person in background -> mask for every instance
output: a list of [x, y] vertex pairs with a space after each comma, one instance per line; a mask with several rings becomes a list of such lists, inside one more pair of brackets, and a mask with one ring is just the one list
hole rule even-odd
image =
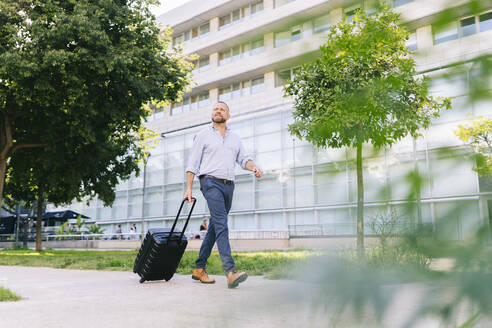
[[207, 219], [204, 219], [202, 224], [200, 226], [200, 231], [206, 231], [207, 229]]

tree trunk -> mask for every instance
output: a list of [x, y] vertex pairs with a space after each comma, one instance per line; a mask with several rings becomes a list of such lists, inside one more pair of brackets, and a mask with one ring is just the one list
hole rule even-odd
[[364, 203], [364, 192], [363, 179], [362, 156], [362, 143], [357, 144], [357, 190], [358, 194], [357, 201], [357, 251], [359, 258], [364, 257], [364, 221], [363, 217]]
[[4, 184], [6, 173], [7, 158], [0, 157], [0, 209], [2, 208], [3, 192]]
[[36, 230], [36, 251], [41, 251], [42, 249], [42, 242], [41, 238], [42, 230], [42, 219], [43, 203], [42, 192], [40, 189], [38, 192], [37, 209]]

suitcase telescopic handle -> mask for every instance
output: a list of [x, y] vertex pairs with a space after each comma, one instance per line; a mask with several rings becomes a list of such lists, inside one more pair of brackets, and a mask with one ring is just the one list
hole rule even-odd
[[[177, 240], [181, 241], [182, 238], [189, 222], [190, 218], [196, 203], [196, 198], [192, 197], [191, 196], [192, 203], [193, 203], [188, 215], [186, 222], [183, 228], [179, 239]], [[188, 199], [189, 198], [184, 198], [182, 201], [174, 222], [169, 235], [169, 239], [171, 239], [173, 233], [176, 225], [178, 221], [181, 211], [185, 203]]]

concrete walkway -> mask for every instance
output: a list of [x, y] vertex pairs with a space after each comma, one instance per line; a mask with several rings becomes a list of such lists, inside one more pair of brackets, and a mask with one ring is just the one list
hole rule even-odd
[[[384, 319], [384, 325], [370, 324], [368, 320], [356, 324], [346, 316], [334, 322], [337, 312], [328, 306], [319, 305], [321, 295], [325, 296], [319, 285], [292, 281], [268, 280], [262, 277], [252, 277], [235, 289], [227, 289], [225, 276], [213, 276], [218, 281], [213, 285], [206, 285], [192, 280], [190, 276], [176, 275], [168, 282], [162, 281], [139, 284], [137, 275], [130, 272], [91, 271], [7, 266], [0, 266], [0, 286], [8, 288], [24, 299], [16, 302], [0, 302], [0, 327], [30, 328], [61, 327], [119, 327], [171, 327], [221, 327], [252, 327], [256, 328], [273, 327], [388, 327], [395, 328], [400, 327], [412, 316], [415, 305], [421, 303], [419, 285], [402, 285], [398, 295]], [[437, 320], [428, 319], [419, 323], [417, 327], [433, 328], [441, 326]], [[490, 327], [486, 322], [476, 327]]]
[[311, 327], [326, 327], [327, 318], [322, 318], [311, 310], [308, 303], [301, 300], [286, 301], [284, 292], [295, 287], [293, 282], [267, 280], [262, 277], [252, 277], [235, 289], [227, 289], [226, 280], [224, 276], [213, 276], [218, 281], [213, 285], [206, 285], [193, 281], [190, 276], [176, 275], [168, 282], [163, 281], [140, 284], [137, 275], [130, 272], [90, 271], [24, 267], [14, 267], [0, 266], [0, 286], [6, 287], [23, 298], [20, 302], [0, 302], [0, 327], [85, 327], [256, 327], [302, 327], [309, 321]]

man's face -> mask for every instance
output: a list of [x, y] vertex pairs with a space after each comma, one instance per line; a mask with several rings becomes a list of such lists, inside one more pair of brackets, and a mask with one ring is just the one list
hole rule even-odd
[[223, 103], [217, 103], [214, 107], [211, 117], [213, 122], [218, 123], [224, 123], [230, 118], [230, 114], [227, 105]]

